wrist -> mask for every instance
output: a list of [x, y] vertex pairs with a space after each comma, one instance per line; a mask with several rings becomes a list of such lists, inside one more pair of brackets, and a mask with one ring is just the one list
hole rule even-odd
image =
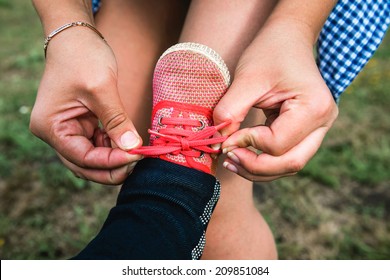
[[268, 20], [268, 24], [281, 27], [285, 29], [287, 33], [286, 34], [292, 33], [293, 36], [297, 35], [301, 37], [301, 40], [312, 45], [313, 46], [316, 42], [319, 34], [326, 20], [337, 1], [337, 0], [279, 0], [278, 4], [271, 15]]
[[293, 41], [311, 48], [316, 44], [317, 39], [319, 31], [314, 28], [308, 23], [300, 19], [296, 18], [292, 16], [285, 16], [281, 17], [277, 16], [271, 16], [267, 21], [262, 30], [268, 31], [275, 36], [283, 36], [286, 40]]
[[92, 10], [92, 5], [90, 0], [88, 1], [84, 0], [84, 1], [75, 0], [65, 1], [51, 1], [35, 0], [33, 2], [36, 9], [40, 17], [42, 24], [44, 32], [44, 36], [46, 37], [52, 32], [61, 26], [73, 22], [78, 21], [82, 21], [94, 25], [94, 20]]
[[[304, 72], [310, 69], [314, 74], [318, 69], [315, 60], [313, 44], [313, 37], [307, 35], [308, 32], [305, 26], [291, 28], [292, 23], [287, 20], [268, 20], [256, 37], [244, 53], [240, 60], [240, 66], [234, 75], [240, 75], [247, 76], [249, 80], [254, 76], [258, 75], [261, 70], [265, 76], [270, 76], [272, 80], [282, 72], [287, 71], [287, 68], [293, 71]], [[272, 88], [275, 85], [270, 85], [268, 89]]]
[[44, 21], [43, 22], [43, 26], [45, 37], [45, 38], [49, 36], [52, 32], [60, 27], [73, 22], [84, 22], [89, 24], [93, 26], [95, 25], [93, 18], [94, 17], [89, 17], [88, 14], [80, 12], [75, 12], [77, 13], [71, 13], [64, 15], [56, 17], [52, 17]]
[[94, 32], [96, 34], [105, 42], [107, 42], [106, 41], [103, 36], [95, 27], [90, 24], [86, 22], [76, 21], [78, 22], [72, 22], [64, 25], [55, 30], [48, 35], [44, 42], [44, 50], [45, 58], [47, 53], [47, 48], [50, 42], [55, 36], [64, 31], [70, 28], [75, 27], [84, 27], [88, 28]]

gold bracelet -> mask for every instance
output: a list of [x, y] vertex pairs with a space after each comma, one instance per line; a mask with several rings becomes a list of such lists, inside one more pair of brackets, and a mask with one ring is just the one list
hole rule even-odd
[[44, 54], [46, 59], [47, 48], [49, 43], [51, 39], [59, 33], [69, 28], [79, 26], [87, 27], [91, 29], [92, 30], [103, 39], [103, 41], [107, 43], [105, 39], [101, 33], [93, 26], [90, 24], [85, 22], [77, 21], [78, 22], [74, 22], [66, 24], [58, 28], [49, 34], [47, 38], [44, 41]]

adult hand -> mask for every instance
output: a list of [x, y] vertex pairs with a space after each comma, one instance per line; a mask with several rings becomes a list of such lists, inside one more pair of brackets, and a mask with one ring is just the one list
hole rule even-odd
[[[118, 93], [117, 84], [117, 66], [115, 57], [110, 47], [96, 34], [87, 28], [79, 27], [74, 27], [60, 33], [50, 42], [47, 53], [47, 60], [45, 69], [31, 117], [30, 128], [33, 133], [54, 148], [65, 165], [78, 177], [106, 184], [120, 184], [132, 170], [141, 156], [137, 155], [131, 155], [125, 151], [141, 146], [142, 142], [132, 123], [125, 112]], [[99, 125], [100, 120], [103, 130]]]
[[[309, 31], [304, 24], [298, 28], [290, 28], [295, 22], [280, 22], [267, 24], [244, 53], [239, 62], [232, 85], [215, 109], [214, 118], [216, 124], [230, 120], [232, 124], [222, 131], [222, 135], [231, 135], [222, 145], [223, 151], [228, 157], [224, 164], [227, 169], [253, 181], [269, 181], [284, 176], [292, 175], [301, 170], [318, 149], [325, 135], [337, 117], [338, 109], [329, 90], [323, 80], [316, 65], [313, 53], [313, 44], [307, 35]], [[240, 125], [243, 121], [252, 107], [262, 110], [266, 117], [265, 124], [239, 130]], [[256, 152], [247, 147], [253, 147], [261, 152]]]

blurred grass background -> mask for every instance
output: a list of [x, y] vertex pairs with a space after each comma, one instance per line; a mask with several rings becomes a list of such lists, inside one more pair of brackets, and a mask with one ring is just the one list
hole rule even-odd
[[[388, 35], [378, 51], [362, 73], [347, 91], [341, 101], [339, 118], [318, 153], [299, 175], [265, 184], [258, 184], [255, 189], [255, 201], [273, 230], [281, 259], [390, 259], [390, 111], [390, 39]], [[52, 149], [31, 134], [28, 129], [29, 117], [43, 68], [42, 35], [41, 27], [30, 1], [14, 0], [0, 0], [0, 259], [65, 259], [75, 254], [97, 233], [111, 206], [115, 203], [118, 187], [108, 187], [76, 179], [60, 162]]]

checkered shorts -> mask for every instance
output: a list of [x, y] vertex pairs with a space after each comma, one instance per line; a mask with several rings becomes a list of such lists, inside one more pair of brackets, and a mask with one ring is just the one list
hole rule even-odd
[[95, 13], [97, 12], [99, 8], [101, 3], [100, 4], [100, 0], [92, 0], [93, 10], [94, 14]]
[[[317, 62], [321, 73], [325, 81], [337, 102], [338, 102], [341, 94], [350, 84], [362, 69], [374, 53], [381, 42], [390, 23], [390, 0], [339, 0], [329, 16], [320, 34], [317, 46], [318, 54]], [[100, 8], [100, 0], [92, 0], [94, 13]]]
[[328, 18], [320, 34], [318, 42], [318, 65], [321, 73], [336, 101], [339, 101], [340, 96], [363, 68], [376, 50], [381, 42], [390, 23], [390, 0], [339, 0], [335, 7]]

